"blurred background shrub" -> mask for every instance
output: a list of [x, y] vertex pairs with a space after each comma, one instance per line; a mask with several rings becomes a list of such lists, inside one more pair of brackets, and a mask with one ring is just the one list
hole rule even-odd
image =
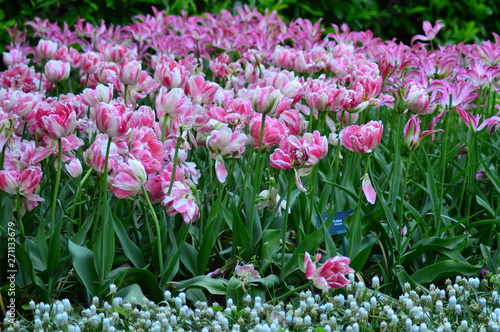
[[5, 27], [13, 27], [15, 23], [22, 26], [25, 21], [38, 17], [66, 23], [71, 26], [80, 17], [97, 24], [102, 20], [115, 25], [124, 25], [130, 23], [134, 15], [141, 13], [152, 13], [151, 5], [161, 10], [165, 9], [170, 14], [178, 14], [185, 10], [189, 15], [199, 15], [205, 12], [217, 12], [223, 9], [233, 11], [234, 7], [247, 4], [251, 7], [256, 6], [261, 12], [267, 8], [278, 11], [285, 20], [301, 17], [315, 21], [323, 17], [323, 27], [331, 30], [331, 24], [340, 25], [345, 22], [352, 30], [372, 30], [376, 36], [386, 39], [396, 38], [406, 43], [410, 42], [412, 36], [422, 32], [422, 22], [426, 20], [433, 23], [440, 18], [446, 26], [438, 36], [438, 43], [477, 42], [492, 38], [491, 32], [500, 32], [499, 7], [497, 0], [318, 0], [311, 4], [298, 0], [252, 0], [248, 1], [232, 0], [63, 0], [0, 0], [0, 51], [4, 51], [6, 43], [10, 42]]

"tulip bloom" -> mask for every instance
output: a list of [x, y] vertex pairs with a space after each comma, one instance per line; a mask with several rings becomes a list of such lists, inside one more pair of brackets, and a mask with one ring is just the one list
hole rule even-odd
[[212, 131], [211, 135], [207, 139], [207, 148], [211, 151], [210, 155], [215, 161], [215, 167], [217, 178], [223, 184], [228, 174], [222, 157], [229, 158], [239, 158], [244, 151], [245, 151], [247, 138], [245, 134], [237, 131], [233, 132], [229, 127], [222, 127], [221, 129]]
[[117, 103], [111, 104], [101, 102], [97, 106], [95, 110], [95, 120], [97, 127], [101, 132], [106, 133], [110, 137], [115, 137], [123, 135], [128, 131], [129, 127], [128, 123], [130, 118], [132, 115], [132, 111], [128, 109], [124, 104]]
[[243, 282], [254, 280], [261, 279], [259, 272], [255, 270], [255, 268], [253, 264], [249, 264], [245, 265], [237, 265], [235, 268], [235, 274], [240, 277]]
[[138, 61], [131, 61], [123, 64], [120, 70], [119, 77], [120, 81], [124, 84], [129, 85], [133, 85], [137, 83], [139, 79], [142, 70], [142, 66], [140, 62]]
[[126, 162], [120, 163], [115, 167], [114, 171], [108, 179], [109, 189], [119, 198], [124, 198], [138, 194], [145, 183], [147, 179], [146, 170], [139, 160], [130, 159]]
[[359, 153], [369, 153], [373, 151], [380, 143], [382, 137], [383, 131], [383, 125], [381, 121], [369, 121], [368, 123], [360, 126], [356, 125], [349, 126], [345, 128], [339, 133], [339, 137], [342, 143], [348, 150]]
[[70, 104], [64, 103], [59, 103], [54, 107], [48, 107], [42, 106], [38, 108], [35, 115], [37, 124], [42, 131], [52, 139], [57, 139], [68, 136], [76, 129], [76, 112]]
[[60, 82], [65, 80], [69, 77], [71, 68], [69, 63], [58, 60], [51, 60], [46, 63], [44, 71], [46, 77], [50, 82], [55, 83]]
[[349, 284], [349, 280], [345, 278], [345, 274], [355, 273], [355, 271], [349, 267], [350, 259], [346, 257], [338, 256], [326, 260], [323, 264], [316, 268], [316, 263], [318, 263], [321, 257], [321, 254], [316, 254], [314, 263], [311, 259], [310, 255], [306, 251], [303, 262], [306, 278], [313, 281], [314, 286], [324, 291], [331, 289], [343, 288]]
[[429, 130], [422, 132], [420, 128], [421, 120], [413, 114], [406, 124], [404, 128], [404, 137], [405, 143], [410, 150], [411, 150], [417, 147], [422, 139], [429, 134], [445, 131], [440, 129], [438, 130]]

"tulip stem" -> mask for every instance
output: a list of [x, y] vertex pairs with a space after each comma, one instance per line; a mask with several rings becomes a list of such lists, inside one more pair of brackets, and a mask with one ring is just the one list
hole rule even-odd
[[180, 146], [180, 143], [182, 139], [182, 132], [181, 134], [177, 139], [174, 155], [173, 166], [172, 173], [170, 181], [169, 188], [167, 192], [167, 196], [170, 195], [172, 190], [174, 181], [175, 181], [177, 165], [178, 154]]
[[159, 265], [160, 273], [160, 277], [163, 273], [163, 260], [161, 242], [162, 244], [161, 237], [161, 231], [159, 222], [153, 206], [147, 194], [147, 192], [144, 186], [142, 186], [142, 189], [146, 203], [153, 219], [157, 232], [156, 243], [157, 241], [157, 250]]
[[19, 191], [17, 191], [16, 196], [16, 204], [17, 220], [19, 227], [21, 237], [21, 241], [24, 241], [25, 235], [24, 227], [22, 217], [22, 197]]
[[5, 154], [6, 149], [7, 145], [7, 143], [5, 143], [0, 154], [0, 170], [3, 170]]
[[58, 137], [58, 151], [57, 162], [56, 179], [52, 202], [51, 211], [51, 235], [54, 236], [54, 232], [56, 228], [55, 225], [56, 210], [58, 193], [60, 182], [62, 166], [62, 139]]
[[301, 291], [310, 287], [313, 283], [314, 282], [310, 280], [305, 284], [291, 290], [284, 294], [270, 300], [269, 302], [272, 303], [278, 302], [278, 301], [286, 298]]
[[95, 239], [95, 234], [97, 230], [98, 220], [100, 216], [101, 206], [103, 209], [103, 222], [106, 222], [107, 218], [107, 203], [106, 205], [107, 197], [107, 183], [108, 167], [109, 155], [112, 141], [112, 137], [108, 137], [108, 139], [104, 163], [104, 168], [103, 173], [101, 179], [102, 182], [101, 187], [99, 194], [98, 208], [96, 216], [96, 220], [94, 221], [94, 225], [92, 239]]
[[294, 169], [289, 172], [289, 177], [286, 200], [285, 214], [283, 223], [282, 234], [282, 244], [281, 267], [281, 276], [283, 279], [284, 275], [283, 275], [285, 264], [286, 242], [287, 235], [288, 220], [290, 204], [291, 196], [292, 189], [294, 184], [294, 179], [295, 171]]

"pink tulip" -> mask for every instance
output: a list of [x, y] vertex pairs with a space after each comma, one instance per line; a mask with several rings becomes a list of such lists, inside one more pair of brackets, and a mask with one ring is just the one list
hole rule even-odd
[[[106, 154], [106, 150], [109, 138], [106, 134], [98, 134], [95, 140], [92, 144], [83, 154], [83, 159], [86, 165], [92, 168], [98, 172], [96, 173], [102, 174], [104, 171], [105, 158]], [[108, 169], [111, 170], [115, 164], [123, 161], [123, 157], [119, 155], [117, 146], [115, 143], [111, 143], [109, 154], [108, 163]]]
[[35, 49], [35, 53], [38, 58], [44, 60], [48, 60], [53, 58], [58, 48], [58, 44], [55, 42], [48, 40], [41, 39]]
[[441, 20], [437, 20], [434, 27], [432, 27], [431, 23], [428, 21], [424, 21], [423, 24], [423, 28], [425, 35], [416, 35], [412, 38], [411, 43], [415, 42], [414, 41], [414, 40], [431, 41], [435, 38], [440, 29], [444, 27], [445, 25], [441, 23]]
[[171, 89], [170, 92], [167, 88], [163, 87], [158, 91], [155, 101], [155, 105], [157, 117], [160, 119], [167, 115], [171, 117], [177, 117], [188, 109], [192, 104], [189, 98], [187, 97], [182, 89], [178, 88]]
[[114, 170], [108, 178], [109, 189], [113, 194], [119, 198], [124, 198], [138, 194], [141, 190], [147, 179], [146, 171], [140, 161], [134, 159], [130, 159], [126, 162], [120, 163], [114, 167]]
[[57, 103], [54, 107], [40, 106], [37, 110], [35, 115], [37, 124], [42, 131], [52, 139], [58, 139], [69, 135], [76, 129], [76, 113], [72, 106], [68, 103]]
[[316, 254], [314, 263], [307, 251], [304, 256], [303, 265], [304, 263], [305, 274], [306, 278], [313, 281], [314, 286], [324, 291], [331, 289], [343, 288], [349, 284], [349, 280], [345, 278], [345, 274], [355, 273], [355, 271], [349, 267], [350, 259], [346, 257], [338, 256], [329, 259], [317, 268], [316, 263], [320, 262], [321, 254]]
[[66, 62], [59, 60], [50, 60], [45, 64], [45, 68], [44, 72], [47, 78], [50, 82], [55, 83], [60, 82], [65, 80], [69, 77], [70, 73], [70, 64]]
[[27, 58], [23, 53], [23, 52], [17, 49], [12, 49], [8, 52], [4, 52], [3, 55], [3, 59], [5, 66], [9, 67], [10, 66], [17, 64], [27, 63]]
[[104, 56], [100, 53], [90, 51], [85, 53], [81, 55], [80, 61], [77, 68], [81, 68], [82, 71], [87, 74], [93, 74], [97, 73], [98, 70], [101, 63], [105, 61]]
[[349, 150], [354, 152], [361, 153], [370, 153], [380, 144], [383, 132], [383, 125], [381, 121], [370, 121], [367, 123], [359, 126], [355, 125], [349, 126], [343, 129], [339, 134], [339, 138], [344, 146]]
[[435, 109], [435, 105], [430, 107], [429, 104], [429, 96], [425, 88], [419, 83], [415, 81], [408, 81], [405, 85], [405, 94], [404, 98], [406, 102], [406, 107], [412, 112], [420, 115], [424, 115], [431, 114]]
[[64, 164], [65, 168], [69, 175], [73, 178], [78, 178], [82, 173], [83, 172], [82, 165], [79, 159], [75, 157], [74, 157], [68, 162]]
[[[252, 101], [253, 108], [255, 112], [268, 114], [271, 115], [275, 114], [277, 112], [278, 108], [284, 97], [282, 93], [278, 90], [270, 86], [267, 86], [263, 88], [257, 87], [253, 90], [249, 91], [250, 97]], [[291, 105], [291, 99], [290, 102]]]
[[189, 73], [186, 68], [175, 61], [171, 61], [167, 63], [162, 63], [156, 66], [156, 70], [154, 74], [155, 81], [157, 81], [169, 89], [178, 88], [183, 88], [189, 76]]
[[153, 129], [149, 127], [143, 127], [139, 128], [132, 128], [128, 134], [123, 137], [129, 147], [129, 153], [142, 163], [148, 175], [160, 171], [165, 158], [166, 152], [163, 148], [162, 144], [158, 139]]
[[362, 190], [368, 202], [372, 204], [375, 204], [376, 200], [376, 192], [373, 187], [370, 179], [368, 173], [364, 173], [366, 174], [362, 177]]
[[233, 132], [229, 127], [224, 126], [221, 129], [212, 131], [211, 135], [207, 139], [207, 148], [211, 151], [210, 155], [216, 161], [215, 165], [217, 178], [222, 183], [224, 183], [227, 176], [227, 171], [224, 164], [223, 158], [239, 158], [244, 151], [245, 151], [247, 138], [245, 134], [237, 131]]
[[142, 68], [141, 62], [137, 61], [129, 61], [131, 62], [127, 62], [123, 63], [121, 69], [120, 68], [119, 78], [122, 83], [128, 85], [133, 85], [137, 83], [141, 74]]
[[440, 129], [438, 130], [429, 130], [422, 132], [420, 128], [421, 121], [416, 115], [412, 115], [406, 124], [404, 128], [404, 137], [405, 143], [410, 150], [416, 148], [419, 144], [422, 139], [426, 136], [437, 132], [441, 132], [445, 131]]
[[111, 104], [100, 102], [95, 109], [95, 120], [97, 127], [101, 132], [106, 133], [110, 137], [115, 137], [120, 136], [124, 134], [128, 131], [129, 127], [128, 123], [130, 118], [132, 115], [132, 111], [123, 104], [119, 103]]
[[86, 106], [95, 108], [100, 102], [109, 103], [113, 98], [113, 85], [98, 84], [95, 89], [88, 88], [84, 89], [81, 95], [79, 96], [82, 103]]
[[185, 223], [191, 223], [195, 221], [198, 217], [199, 212], [199, 208], [192, 193], [192, 191], [190, 187], [187, 183], [179, 181], [174, 181], [170, 195], [166, 195], [167, 188], [164, 188], [164, 193], [165, 195], [162, 200], [162, 205], [164, 205], [166, 213], [171, 217], [175, 216], [177, 213], [181, 214]]
[[[262, 148], [269, 149], [278, 144], [288, 133], [288, 129], [282, 120], [269, 117], [267, 117], [265, 121], [264, 130], [262, 134]], [[249, 134], [253, 139], [253, 143], [256, 148], [259, 146], [259, 141], [261, 133], [262, 116], [256, 113], [249, 123]]]
[[187, 96], [191, 97], [192, 102], [195, 104], [209, 104], [214, 101], [215, 93], [218, 91], [219, 87], [216, 83], [206, 81], [203, 76], [199, 75], [195, 75], [190, 77], [186, 84], [184, 89]]
[[259, 272], [255, 270], [255, 268], [253, 264], [248, 264], [246, 265], [237, 265], [235, 268], [235, 274], [240, 277], [243, 282], [261, 279]]
[[22, 197], [22, 203], [21, 213], [23, 216], [25, 212], [31, 210], [37, 206], [39, 202], [43, 200], [36, 192], [39, 190], [42, 177], [42, 172], [40, 167], [30, 167], [21, 171], [15, 170], [8, 171], [6, 170], [0, 170], [0, 189], [11, 195], [16, 195], [18, 192]]

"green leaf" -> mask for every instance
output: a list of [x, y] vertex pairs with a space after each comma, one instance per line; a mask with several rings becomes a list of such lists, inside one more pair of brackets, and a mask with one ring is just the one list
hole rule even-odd
[[368, 258], [372, 248], [375, 244], [377, 242], [377, 238], [375, 234], [369, 233], [363, 237], [363, 242], [358, 253], [353, 257], [351, 258], [350, 267], [359, 272], [364, 266]]
[[402, 257], [403, 261], [402, 260], [403, 265], [409, 264], [414, 261], [418, 257], [432, 250], [436, 250], [437, 248], [450, 249], [454, 249], [457, 245], [461, 243], [467, 238], [467, 233], [462, 235], [450, 238], [445, 238], [435, 237], [425, 238], [419, 241], [413, 245], [409, 252]]
[[142, 268], [146, 266], [143, 252], [139, 248], [130, 238], [126, 231], [125, 227], [115, 214], [113, 214], [112, 218], [114, 230], [119, 240], [123, 250], [127, 258], [129, 258], [135, 267]]
[[279, 250], [280, 246], [281, 234], [281, 229], [268, 229], [263, 232], [263, 240], [261, 259], [262, 259], [261, 268], [261, 272], [264, 273], [269, 265], [271, 263], [276, 261], [276, 254]]
[[240, 279], [234, 276], [232, 277], [231, 277], [227, 285], [226, 294], [226, 300], [231, 299], [232, 299], [237, 306], [239, 306], [241, 300], [244, 295], [244, 293], [242, 287], [242, 283]]
[[112, 268], [115, 252], [115, 233], [113, 227], [113, 223], [112, 218], [108, 218], [107, 220], [103, 220], [101, 231], [98, 235], [94, 247], [94, 265], [98, 275], [101, 282], [105, 280]]
[[18, 265], [25, 271], [33, 283], [40, 297], [45, 301], [49, 301], [50, 297], [47, 293], [47, 289], [45, 284], [35, 273], [30, 255], [28, 253], [23, 246], [23, 245], [16, 241], [16, 249], [15, 254]]
[[80, 278], [85, 286], [87, 291], [93, 296], [97, 295], [98, 289], [98, 285], [95, 283], [98, 282], [99, 278], [94, 266], [94, 253], [90, 250], [82, 246], [76, 244], [69, 239], [69, 250], [72, 256], [73, 265], [77, 274]]
[[197, 274], [204, 274], [207, 268], [209, 260], [213, 252], [213, 248], [215, 244], [223, 218], [222, 213], [220, 213], [220, 204], [217, 200], [212, 207], [209, 214], [207, 223], [205, 228], [202, 233], [200, 246], [197, 253]]
[[176, 286], [176, 290], [180, 291], [184, 291], [191, 288], [197, 288], [204, 289], [211, 294], [216, 295], [222, 295], [226, 294], [227, 287], [227, 283], [220, 279], [215, 279], [205, 275], [201, 275], [190, 279], [179, 282]]
[[496, 213], [495, 212], [487, 201], [486, 201], [478, 195], [476, 195], [476, 200], [478, 204], [485, 208], [488, 213], [492, 218], [496, 217]]
[[55, 270], [58, 266], [61, 253], [61, 227], [62, 223], [60, 222], [57, 227], [54, 233], [54, 236], [50, 239], [49, 244], [48, 253], [50, 253], [47, 258], [47, 271], [48, 275], [53, 275]]
[[120, 297], [122, 298], [124, 302], [130, 302], [131, 298], [135, 298], [135, 302], [141, 305], [145, 296], [141, 288], [138, 284], [132, 284], [120, 289], [119, 289], [115, 295], [115, 296]]
[[243, 259], [247, 261], [251, 261], [252, 251], [252, 245], [250, 239], [249, 233], [238, 212], [236, 208], [236, 203], [235, 205], [234, 200], [231, 205], [232, 219], [232, 227], [233, 225], [232, 231], [234, 239], [233, 248], [240, 247], [244, 250], [241, 254]]
[[83, 224], [76, 234], [74, 235], [73, 236], [71, 240], [76, 244], [81, 245], [84, 243], [86, 235], [92, 226], [94, 222], [94, 219], [95, 213], [93, 213], [88, 216]]
[[412, 279], [419, 283], [429, 283], [446, 278], [450, 277], [454, 277], [458, 275], [469, 276], [476, 275], [481, 271], [481, 267], [474, 266], [468, 263], [459, 261], [451, 260], [448, 260], [440, 262], [421, 268], [416, 272], [411, 275]]
[[290, 274], [294, 271], [298, 269], [300, 263], [299, 260], [299, 254], [303, 254], [308, 251], [312, 256], [317, 250], [321, 245], [323, 238], [323, 229], [317, 229], [303, 240], [297, 247], [294, 251], [289, 260], [285, 263], [285, 267], [283, 269], [283, 274], [280, 278], [284, 279]]

